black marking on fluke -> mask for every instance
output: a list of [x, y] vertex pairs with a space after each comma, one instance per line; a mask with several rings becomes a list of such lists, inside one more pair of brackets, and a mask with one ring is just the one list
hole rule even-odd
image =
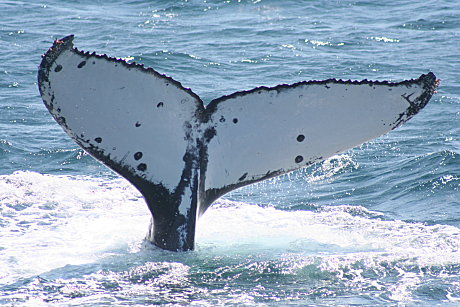
[[140, 160], [142, 158], [143, 154], [142, 152], [136, 152], [134, 155], [134, 159], [136, 160]]
[[297, 155], [299, 156], [296, 156], [295, 161], [297, 163], [301, 163], [303, 161], [303, 157], [301, 155]]
[[147, 167], [148, 166], [144, 163], [140, 163], [137, 167], [138, 170], [141, 171], [146, 171]]
[[[171, 78], [136, 63], [130, 63], [103, 55], [80, 51], [73, 47], [73, 34], [54, 42], [53, 46], [44, 54], [38, 72], [38, 87], [47, 108], [54, 118], [63, 128], [85, 151], [128, 180], [141, 192], [152, 214], [152, 223], [147, 239], [161, 248], [174, 251], [185, 251], [194, 249], [196, 219], [219, 197], [230, 191], [243, 186], [277, 176], [301, 167], [323, 160], [323, 156], [310, 157], [301, 152], [291, 152], [286, 159], [296, 164], [290, 169], [272, 167], [268, 168], [261, 174], [254, 174], [250, 169], [234, 174], [234, 179], [222, 186], [205, 188], [210, 159], [208, 148], [212, 141], [219, 138], [219, 129], [224, 129], [227, 125], [218, 125], [214, 121], [225, 123], [225, 117], [221, 116], [213, 119], [213, 115], [219, 110], [220, 104], [234, 98], [246, 97], [253, 94], [257, 96], [267, 93], [274, 99], [281, 93], [312, 85], [320, 85], [327, 91], [336, 84], [351, 85], [367, 85], [371, 87], [386, 86], [390, 92], [393, 87], [406, 86], [408, 90], [401, 98], [409, 103], [407, 109], [395, 117], [395, 121], [387, 124], [393, 129], [408, 120], [417, 113], [428, 103], [438, 84], [435, 75], [431, 72], [416, 79], [394, 83], [386, 81], [347, 81], [332, 79], [321, 81], [304, 81], [289, 85], [285, 84], [272, 87], [259, 87], [246, 91], [241, 91], [215, 99], [205, 107], [200, 97]], [[155, 171], [155, 165], [147, 165], [150, 154], [145, 148], [155, 150], [155, 146], [161, 146], [161, 140], [138, 140], [140, 144], [145, 144], [150, 146], [142, 146], [142, 152], [135, 149], [122, 153], [123, 159], [116, 161], [112, 155], [121, 147], [108, 138], [102, 139], [103, 133], [97, 134], [92, 139], [83, 139], [88, 133], [74, 133], [71, 117], [66, 121], [65, 101], [56, 102], [56, 97], [50, 77], [54, 73], [61, 77], [75, 69], [84, 73], [84, 67], [88, 61], [94, 65], [100, 59], [117, 65], [120, 70], [126, 69], [132, 72], [150, 74], [177, 92], [185, 93], [196, 100], [196, 110], [191, 116], [192, 120], [183, 123], [184, 135], [170, 135], [168, 127], [164, 127], [164, 138], [183, 138], [189, 144], [177, 165], [184, 165], [176, 187], [168, 189], [161, 181], [153, 181], [146, 174]], [[296, 150], [302, 150], [312, 140], [307, 128], [305, 134], [286, 135], [286, 139], [296, 138]], [[82, 60], [74, 66], [66, 68], [66, 64], [60, 57], [68, 51]], [[243, 113], [238, 117], [226, 117], [238, 126], [246, 124], [247, 119]], [[415, 98], [410, 89], [414, 84], [423, 87], [423, 93]], [[220, 165], [225, 176], [229, 177], [232, 170], [225, 165]], [[159, 101], [152, 98], [157, 108], [164, 107], [168, 101]], [[126, 126], [132, 127], [141, 127], [137, 117]], [[174, 116], [168, 108], [161, 112], [173, 120]], [[341, 152], [344, 148], [336, 148], [333, 152]], [[143, 128], [148, 126], [148, 122], [143, 120]], [[307, 135], [309, 142], [304, 142]], [[119, 123], [109, 123], [114, 126]], [[296, 127], [301, 130], [306, 127]]]

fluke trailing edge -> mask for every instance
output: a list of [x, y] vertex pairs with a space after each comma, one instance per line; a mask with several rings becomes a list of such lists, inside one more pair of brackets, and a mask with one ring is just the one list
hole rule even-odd
[[321, 81], [308, 81], [273, 87], [261, 87], [236, 93], [213, 100], [206, 107], [196, 94], [171, 78], [157, 72], [151, 68], [102, 55], [85, 53], [73, 47], [73, 35], [56, 41], [43, 57], [38, 74], [39, 89], [45, 105], [58, 123], [83, 149], [132, 183], [143, 195], [152, 214], [152, 221], [148, 237], [151, 242], [164, 249], [182, 251], [193, 249], [196, 221], [217, 198], [236, 188], [283, 174], [325, 159], [384, 134], [410, 119], [426, 105], [436, 89], [437, 80], [432, 72], [415, 79], [397, 83], [373, 81], [345, 81], [332, 79]]

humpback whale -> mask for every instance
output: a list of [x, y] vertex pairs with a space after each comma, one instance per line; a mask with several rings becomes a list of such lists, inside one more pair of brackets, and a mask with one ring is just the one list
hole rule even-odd
[[398, 127], [419, 112], [428, 102], [436, 90], [438, 81], [433, 73], [422, 74], [419, 78], [400, 82], [339, 80], [307, 81], [270, 87], [263, 86], [220, 97], [205, 105], [198, 95], [170, 77], [142, 65], [103, 55], [78, 50], [73, 44], [74, 35], [57, 40], [43, 56], [38, 72], [38, 87], [44, 103], [51, 114], [69, 136], [88, 153], [133, 184], [143, 196], [152, 215], [147, 239], [160, 248], [175, 251], [193, 250], [195, 242], [195, 228], [197, 220], [216, 199], [234, 189], [308, 166], [382, 135]]

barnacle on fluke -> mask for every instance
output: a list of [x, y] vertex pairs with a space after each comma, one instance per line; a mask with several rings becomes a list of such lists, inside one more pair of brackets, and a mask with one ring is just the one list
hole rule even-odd
[[410, 119], [428, 103], [438, 84], [433, 73], [422, 75], [417, 79], [399, 82], [338, 80], [304, 81], [289, 85], [284, 84], [273, 87], [258, 87], [251, 90], [241, 91], [215, 99], [205, 106], [199, 96], [171, 78], [141, 65], [110, 57], [81, 51], [73, 47], [73, 35], [56, 41], [43, 57], [38, 73], [38, 86], [44, 102], [50, 113], [69, 135], [88, 153], [131, 182], [143, 195], [152, 214], [152, 222], [147, 239], [163, 249], [181, 251], [194, 249], [196, 221], [217, 198], [234, 189], [283, 174], [325, 159], [390, 131]]

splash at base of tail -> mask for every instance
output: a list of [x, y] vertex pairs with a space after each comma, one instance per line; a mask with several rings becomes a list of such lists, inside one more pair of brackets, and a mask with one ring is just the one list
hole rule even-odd
[[216, 199], [234, 189], [289, 172], [325, 159], [391, 131], [415, 115], [428, 103], [438, 84], [433, 72], [415, 79], [396, 83], [375, 81], [347, 81], [332, 79], [321, 81], [308, 81], [273, 87], [260, 87], [217, 98], [205, 106], [199, 96], [173, 79], [141, 65], [93, 53], [85, 53], [73, 47], [73, 35], [56, 41], [43, 57], [38, 74], [38, 84], [43, 101], [54, 118], [73, 139], [88, 153], [128, 180], [142, 193], [152, 214], [152, 224], [147, 238], [160, 248], [176, 251], [192, 250], [194, 246], [196, 221]]

